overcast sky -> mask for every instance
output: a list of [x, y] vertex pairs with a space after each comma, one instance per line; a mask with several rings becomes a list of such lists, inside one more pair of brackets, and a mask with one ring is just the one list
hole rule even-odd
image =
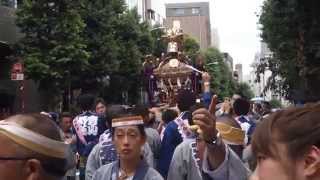
[[259, 33], [258, 29], [257, 24], [258, 19], [255, 14], [260, 12], [263, 0], [247, 0], [243, 1], [237, 0], [173, 0], [164, 0], [165, 3], [188, 2], [210, 2], [210, 14], [211, 26], [217, 28], [219, 33], [220, 41], [220, 50], [223, 52], [229, 52], [234, 60], [234, 64], [239, 63], [243, 64], [243, 74], [246, 75], [250, 73], [250, 64], [253, 62], [255, 53], [259, 52], [260, 46], [260, 42]]

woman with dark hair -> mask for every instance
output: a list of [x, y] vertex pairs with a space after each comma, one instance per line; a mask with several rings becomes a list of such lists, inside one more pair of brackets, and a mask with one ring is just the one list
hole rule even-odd
[[146, 143], [146, 135], [144, 129], [143, 122], [143, 118], [140, 116], [136, 116], [128, 112], [129, 113], [119, 114], [119, 116], [112, 119], [112, 129], [111, 129], [113, 144], [115, 145], [119, 158], [116, 162], [100, 167], [93, 176], [93, 180], [161, 180], [163, 179], [159, 173], [149, 166], [147, 162], [142, 158], [141, 154], [141, 150], [142, 146]]
[[167, 109], [163, 111], [161, 115], [162, 122], [159, 124], [158, 131], [160, 135], [161, 140], [162, 140], [164, 133], [166, 127], [168, 123], [174, 120], [178, 115], [177, 111], [173, 109]]
[[314, 105], [316, 106], [301, 108], [292, 108], [276, 112], [272, 114], [261, 122], [253, 134], [252, 147], [253, 152], [257, 159], [257, 166], [254, 174], [252, 178], [262, 180], [268, 179], [277, 180], [320, 180], [320, 123], [319, 119], [320, 115], [320, 105]]
[[234, 113], [236, 117], [235, 118], [240, 125], [243, 131], [244, 130], [246, 133], [245, 144], [248, 145], [250, 144], [252, 134], [254, 131], [256, 126], [255, 122], [251, 119], [249, 118], [248, 114], [250, 110], [250, 102], [243, 98], [239, 98], [234, 101], [233, 106]]

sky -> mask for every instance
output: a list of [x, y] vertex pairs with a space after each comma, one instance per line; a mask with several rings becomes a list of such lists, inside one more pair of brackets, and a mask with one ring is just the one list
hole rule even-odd
[[228, 52], [233, 58], [235, 64], [239, 63], [243, 64], [243, 75], [245, 76], [249, 74], [251, 70], [250, 65], [253, 62], [255, 54], [260, 51], [260, 40], [258, 26], [257, 24], [258, 20], [256, 14], [260, 12], [263, 0], [247, 0], [243, 1], [237, 0], [173, 0], [164, 0], [165, 3], [172, 3], [195, 2], [210, 2], [210, 16], [211, 26], [218, 29], [218, 32], [220, 40], [220, 51], [224, 52]]

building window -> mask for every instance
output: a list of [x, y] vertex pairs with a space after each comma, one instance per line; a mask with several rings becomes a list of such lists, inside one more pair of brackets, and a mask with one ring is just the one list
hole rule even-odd
[[151, 10], [153, 9], [148, 9], [147, 11], [147, 15], [149, 20], [155, 20], [155, 11]]
[[0, 0], [0, 5], [7, 6], [13, 8], [17, 8], [17, 1], [15, 0]]
[[198, 8], [192, 8], [192, 14], [199, 14], [200, 13], [200, 9]]
[[177, 15], [183, 15], [184, 13], [184, 9], [180, 8], [179, 8], [175, 10]]

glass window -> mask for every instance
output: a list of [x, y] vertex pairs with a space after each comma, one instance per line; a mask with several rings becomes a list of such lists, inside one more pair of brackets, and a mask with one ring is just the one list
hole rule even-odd
[[148, 19], [156, 20], [155, 19], [155, 12], [152, 10], [148, 10]]
[[192, 8], [192, 14], [199, 14], [200, 12], [199, 8]]
[[184, 9], [180, 8], [178, 8], [177, 10], [176, 8], [176, 13], [177, 15], [181, 15], [184, 14]]

